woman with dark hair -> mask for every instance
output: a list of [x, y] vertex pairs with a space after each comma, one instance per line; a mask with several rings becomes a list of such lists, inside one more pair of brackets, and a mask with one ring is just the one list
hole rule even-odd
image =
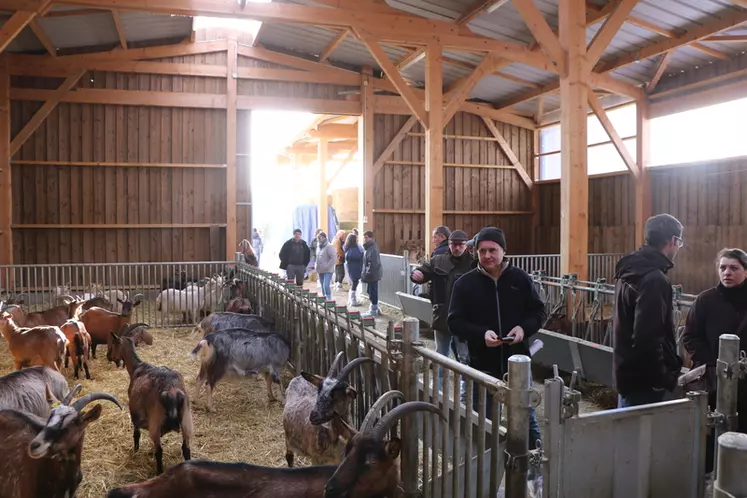
[[[706, 376], [709, 393], [709, 404], [713, 410], [716, 405], [716, 381], [715, 366], [718, 355], [719, 343], [719, 336], [723, 334], [735, 334], [740, 337], [740, 350], [747, 350], [747, 262], [747, 253], [739, 248], [722, 249], [716, 257], [716, 266], [719, 278], [718, 285], [701, 293], [694, 302], [688, 314], [682, 340], [684, 346], [693, 363], [691, 369], [705, 364], [707, 371]], [[740, 379], [738, 390], [738, 432], [747, 432], [747, 383]], [[706, 473], [711, 472], [713, 468], [714, 446], [714, 435], [712, 430], [708, 437], [706, 457]]]
[[352, 283], [349, 293], [349, 297], [348, 306], [359, 306], [359, 302], [357, 298], [357, 289], [363, 268], [363, 263], [364, 249], [358, 242], [357, 234], [351, 232], [347, 237], [344, 247], [345, 255], [345, 260], [347, 267], [348, 273]]

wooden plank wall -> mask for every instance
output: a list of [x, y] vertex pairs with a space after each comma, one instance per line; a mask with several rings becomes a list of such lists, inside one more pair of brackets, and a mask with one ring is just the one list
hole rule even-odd
[[[444, 177], [444, 211], [531, 211], [531, 192], [515, 170], [470, 167], [446, 167]], [[424, 176], [424, 166], [408, 164], [385, 164], [376, 176], [374, 208], [399, 211], [425, 210]], [[452, 229], [462, 229], [471, 236], [485, 226], [491, 225], [503, 228], [506, 232], [510, 253], [517, 254], [531, 251], [531, 215], [446, 214], [444, 223]], [[424, 227], [424, 214], [406, 213], [375, 213], [375, 233], [382, 252], [400, 253], [407, 243], [413, 241], [422, 246], [434, 227]], [[495, 141], [446, 138], [444, 146], [444, 163], [484, 165], [510, 165], [509, 161]], [[531, 159], [534, 135], [532, 131], [501, 123], [496, 124], [522, 164], [531, 168], [533, 163]], [[479, 116], [458, 112], [445, 128], [445, 134], [462, 136], [493, 137]], [[394, 115], [377, 115], [375, 119], [375, 158], [379, 156], [409, 117]], [[425, 162], [425, 136], [406, 136], [389, 161]], [[423, 134], [423, 127], [417, 123], [410, 133]]]
[[[673, 283], [682, 285], [685, 293], [698, 293], [716, 284], [718, 280], [714, 264], [715, 254], [724, 247], [747, 247], [747, 156], [692, 164], [651, 169], [653, 214], [668, 213], [678, 218], [684, 225], [683, 239], [685, 243], [677, 255], [674, 268], [670, 274]], [[632, 178], [628, 174], [590, 179], [589, 217], [590, 221], [589, 252], [626, 252], [634, 249], [634, 186]], [[557, 253], [559, 249], [559, 182], [540, 184], [541, 201], [540, 224], [538, 229], [535, 253]]]

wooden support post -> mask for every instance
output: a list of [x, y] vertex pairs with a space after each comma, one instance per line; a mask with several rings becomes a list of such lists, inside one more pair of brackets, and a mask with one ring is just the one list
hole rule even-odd
[[424, 237], [428, 242], [426, 251], [430, 254], [434, 248], [429, 235], [434, 228], [444, 223], [443, 211], [444, 207], [443, 162], [443, 133], [444, 127], [442, 102], [443, 98], [442, 49], [441, 45], [432, 44], [427, 47], [426, 56], [426, 110], [428, 114], [428, 121], [425, 140], [426, 149], [425, 168], [425, 212]]
[[[318, 141], [317, 161], [319, 166], [319, 188], [318, 211], [318, 228], [321, 228], [324, 232], [328, 232], [329, 219], [327, 205], [327, 170], [326, 166], [327, 160], [327, 149], [328, 141], [323, 138]], [[335, 234], [326, 233], [330, 240]]]
[[[359, 190], [358, 216], [361, 233], [367, 230], [374, 230], [374, 191], [376, 170], [374, 163], [374, 90], [372, 77], [364, 75], [362, 80], [361, 95], [361, 117], [358, 121], [359, 131], [358, 146], [362, 160], [362, 179]], [[364, 68], [364, 72], [370, 72], [370, 68]]]
[[636, 231], [635, 240], [636, 246], [639, 247], [644, 244], [644, 229], [646, 221], [652, 214], [651, 181], [648, 169], [650, 158], [650, 138], [649, 103], [646, 99], [636, 103], [637, 115], [637, 138], [636, 142], [637, 154], [637, 162], [641, 173], [636, 182], [635, 198], [636, 210], [635, 227]]
[[[9, 91], [10, 85], [9, 68], [7, 56], [0, 56], [0, 264], [13, 264], [13, 247], [11, 226], [12, 222], [12, 192], [10, 154], [10, 95]], [[10, 282], [0, 281], [0, 286], [7, 288]], [[0, 272], [0, 279], [4, 279], [4, 272]]]
[[236, 167], [237, 157], [237, 80], [235, 76], [237, 71], [238, 43], [236, 39], [230, 39], [228, 43], [227, 74], [227, 152], [226, 187], [227, 191], [226, 236], [226, 255], [227, 261], [235, 260], [235, 254], [238, 249], [237, 240], [237, 171]]
[[560, 232], [561, 274], [576, 273], [581, 280], [586, 280], [588, 276], [588, 184], [587, 157], [587, 124], [586, 51], [585, 4], [584, 0], [560, 0], [559, 9], [559, 31], [561, 44], [566, 53], [565, 71], [561, 75], [560, 81], [561, 99], [561, 127], [563, 131], [561, 140], [561, 209]]

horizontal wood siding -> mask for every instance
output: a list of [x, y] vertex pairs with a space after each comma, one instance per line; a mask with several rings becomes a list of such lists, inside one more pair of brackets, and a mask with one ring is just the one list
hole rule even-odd
[[[515, 170], [446, 166], [444, 172], [444, 211], [531, 211], [531, 192]], [[425, 161], [425, 137], [418, 135], [406, 137], [388, 160], [393, 164], [385, 164], [376, 175], [374, 209], [395, 210], [425, 210], [425, 166], [406, 163]], [[452, 229], [463, 229], [471, 236], [485, 226], [492, 225], [505, 229], [513, 254], [531, 250], [531, 215], [446, 214], [444, 221]], [[375, 229], [382, 251], [398, 253], [411, 240], [423, 246], [433, 227], [424, 227], [424, 214], [394, 213], [375, 213]], [[471, 165], [511, 165], [509, 160], [495, 141], [448, 138], [444, 140], [444, 163]], [[522, 164], [531, 167], [533, 132], [514, 126], [497, 123], [498, 128]], [[407, 120], [408, 116], [390, 115], [376, 115], [374, 128], [375, 136], [374, 157], [378, 158]], [[487, 138], [492, 136], [480, 117], [459, 112], [445, 128], [445, 134], [450, 135]], [[419, 123], [412, 128], [411, 133], [424, 133]]]

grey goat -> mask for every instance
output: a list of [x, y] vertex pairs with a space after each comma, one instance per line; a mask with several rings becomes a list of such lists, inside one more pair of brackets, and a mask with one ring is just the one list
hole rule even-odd
[[[343, 445], [338, 442], [338, 437], [345, 432], [334, 415], [349, 424], [349, 410], [351, 401], [357, 396], [357, 392], [347, 381], [349, 374], [360, 364], [374, 361], [367, 357], [357, 358], [343, 366], [343, 352], [339, 352], [332, 364], [326, 377], [303, 372], [289, 382], [283, 416], [286, 447], [286, 460], [289, 467], [293, 467], [294, 452], [310, 457], [313, 465], [337, 464], [341, 461]], [[331, 421], [328, 427], [321, 425]]]
[[51, 411], [47, 397], [47, 385], [52, 395], [59, 401], [64, 399], [69, 393], [67, 381], [61, 373], [44, 366], [35, 366], [12, 372], [0, 378], [0, 409], [11, 409], [32, 414], [44, 419], [48, 417]]
[[222, 330], [235, 329], [244, 329], [259, 332], [271, 332], [274, 327], [274, 322], [268, 320], [258, 315], [254, 315], [230, 312], [215, 312], [203, 319], [194, 330], [194, 332], [199, 331], [203, 337], [211, 333]]
[[282, 368], [290, 359], [290, 344], [282, 335], [272, 332], [255, 332], [244, 329], [228, 329], [206, 335], [191, 352], [193, 356], [200, 354], [201, 365], [196, 381], [195, 394], [194, 399], [198, 399], [202, 386], [207, 387], [207, 407], [210, 412], [214, 411], [212, 396], [216, 384], [226, 375], [242, 377], [253, 375], [265, 369], [270, 370], [266, 378], [268, 398], [271, 402], [275, 400], [272, 390], [272, 381], [280, 383], [280, 394], [284, 400], [284, 395], [281, 374]]

